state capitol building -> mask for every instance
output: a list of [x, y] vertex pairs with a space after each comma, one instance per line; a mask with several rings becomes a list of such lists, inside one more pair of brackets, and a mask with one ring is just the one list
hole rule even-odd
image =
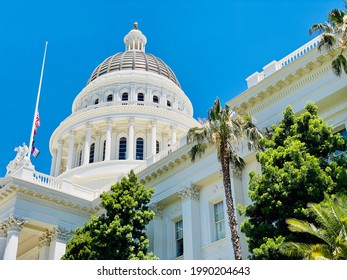
[[[17, 147], [17, 157], [8, 164], [6, 177], [0, 179], [0, 259], [36, 260], [60, 259], [72, 234], [94, 215], [101, 214], [100, 194], [108, 190], [133, 168], [142, 184], [155, 189], [150, 205], [155, 212], [155, 216], [148, 226], [147, 232], [150, 242], [150, 251], [163, 260], [184, 259], [213, 260], [234, 258], [227, 218], [221, 171], [215, 150], [211, 147], [202, 158], [192, 164], [189, 154], [192, 145], [187, 143], [187, 133], [190, 128], [202, 125], [193, 116], [193, 105], [170, 67], [164, 61], [152, 54], [146, 52], [147, 39], [135, 23], [133, 28], [124, 38], [125, 49], [107, 58], [97, 66], [73, 101], [71, 114], [59, 124], [51, 136], [49, 146], [52, 160], [49, 174], [40, 173], [25, 156], [27, 147]], [[241, 113], [248, 113], [256, 119], [259, 130], [268, 127], [282, 119], [282, 113], [289, 104], [299, 114], [309, 100], [318, 106], [320, 117], [337, 132], [346, 130], [347, 120], [347, 79], [345, 74], [338, 78], [331, 72], [331, 56], [325, 52], [319, 52], [316, 47], [321, 37], [317, 37], [278, 61], [274, 60], [246, 79], [248, 88], [227, 103]], [[239, 150], [246, 165], [242, 172], [232, 172], [232, 190], [235, 204], [251, 204], [248, 194], [249, 171], [253, 170], [260, 171], [254, 152]], [[241, 232], [241, 246], [247, 248], [245, 237]], [[247, 258], [248, 253], [245, 249], [243, 258]], [[239, 225], [243, 218], [238, 216]]]

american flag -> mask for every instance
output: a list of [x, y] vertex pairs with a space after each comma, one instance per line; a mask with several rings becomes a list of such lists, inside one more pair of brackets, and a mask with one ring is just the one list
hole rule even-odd
[[35, 134], [36, 136], [37, 130], [37, 129], [40, 125], [40, 121], [39, 112], [37, 112], [35, 119], [34, 136]]

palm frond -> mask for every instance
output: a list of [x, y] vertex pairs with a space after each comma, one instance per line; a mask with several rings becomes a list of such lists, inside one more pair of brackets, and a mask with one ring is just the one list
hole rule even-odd
[[280, 248], [279, 248], [281, 253], [287, 256], [292, 257], [300, 257], [307, 260], [322, 260], [333, 259], [333, 257], [330, 251], [328, 246], [325, 244], [310, 244], [294, 242], [286, 242], [282, 244]]
[[343, 23], [343, 18], [345, 14], [346, 13], [338, 9], [333, 9], [332, 11], [328, 13], [328, 21], [333, 25], [338, 25]]
[[190, 157], [192, 162], [194, 162], [204, 154], [207, 148], [207, 143], [200, 143], [202, 144], [197, 144], [192, 147], [189, 153]]
[[332, 33], [327, 33], [329, 32], [322, 34], [322, 38], [319, 42], [317, 47], [319, 51], [327, 50], [327, 51], [333, 48], [336, 44], [336, 38], [334, 34]]
[[335, 75], [340, 77], [343, 70], [346, 74], [347, 72], [347, 62], [345, 56], [341, 54], [340, 54], [331, 62], [332, 69]]
[[314, 33], [319, 33], [319, 34], [327, 32], [330, 33], [334, 32], [333, 31], [333, 29], [331, 25], [327, 23], [318, 23], [320, 24], [315, 24], [309, 29], [309, 33], [311, 37]]

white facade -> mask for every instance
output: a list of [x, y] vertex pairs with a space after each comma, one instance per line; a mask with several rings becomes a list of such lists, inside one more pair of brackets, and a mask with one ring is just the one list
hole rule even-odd
[[[36, 171], [19, 149], [17, 157], [8, 164], [6, 177], [0, 180], [0, 259], [58, 259], [64, 254], [66, 243], [75, 229], [82, 226], [92, 215], [101, 212], [99, 194], [106, 191], [125, 174], [134, 169], [142, 183], [155, 189], [151, 204], [156, 214], [154, 219], [149, 225], [150, 250], [161, 259], [234, 259], [227, 222], [220, 165], [212, 148], [200, 159], [193, 164], [188, 156], [191, 146], [186, 144], [186, 133], [190, 128], [200, 125], [193, 117], [193, 108], [171, 69], [160, 59], [145, 52], [146, 38], [136, 26], [124, 38], [125, 52], [116, 54], [108, 58], [94, 70], [85, 87], [76, 97], [72, 106], [72, 114], [63, 121], [51, 136], [50, 149], [52, 156], [51, 175], [46, 175]], [[333, 75], [330, 64], [333, 53], [319, 53], [316, 48], [319, 36], [281, 60], [272, 62], [246, 79], [249, 88], [229, 102], [241, 112], [249, 112], [257, 121], [257, 127], [263, 128], [279, 121], [286, 106], [291, 104], [296, 112], [301, 112], [308, 101], [316, 102], [321, 116], [338, 131], [346, 128], [347, 116], [347, 79], [344, 74], [340, 79]], [[251, 204], [247, 191], [249, 170], [259, 170], [254, 154], [239, 148], [247, 166], [241, 173], [233, 172], [232, 183], [235, 204]], [[241, 233], [241, 239], [244, 257], [248, 255], [246, 239]], [[238, 217], [240, 223], [243, 217]]]

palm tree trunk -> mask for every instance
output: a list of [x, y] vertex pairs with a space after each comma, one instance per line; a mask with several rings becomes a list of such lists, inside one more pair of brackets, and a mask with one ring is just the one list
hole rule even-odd
[[242, 254], [241, 249], [240, 240], [237, 229], [237, 222], [231, 188], [230, 169], [230, 162], [228, 152], [225, 144], [221, 143], [221, 164], [223, 180], [223, 184], [224, 186], [226, 203], [229, 225], [231, 233], [231, 239], [234, 251], [235, 260], [242, 260]]

